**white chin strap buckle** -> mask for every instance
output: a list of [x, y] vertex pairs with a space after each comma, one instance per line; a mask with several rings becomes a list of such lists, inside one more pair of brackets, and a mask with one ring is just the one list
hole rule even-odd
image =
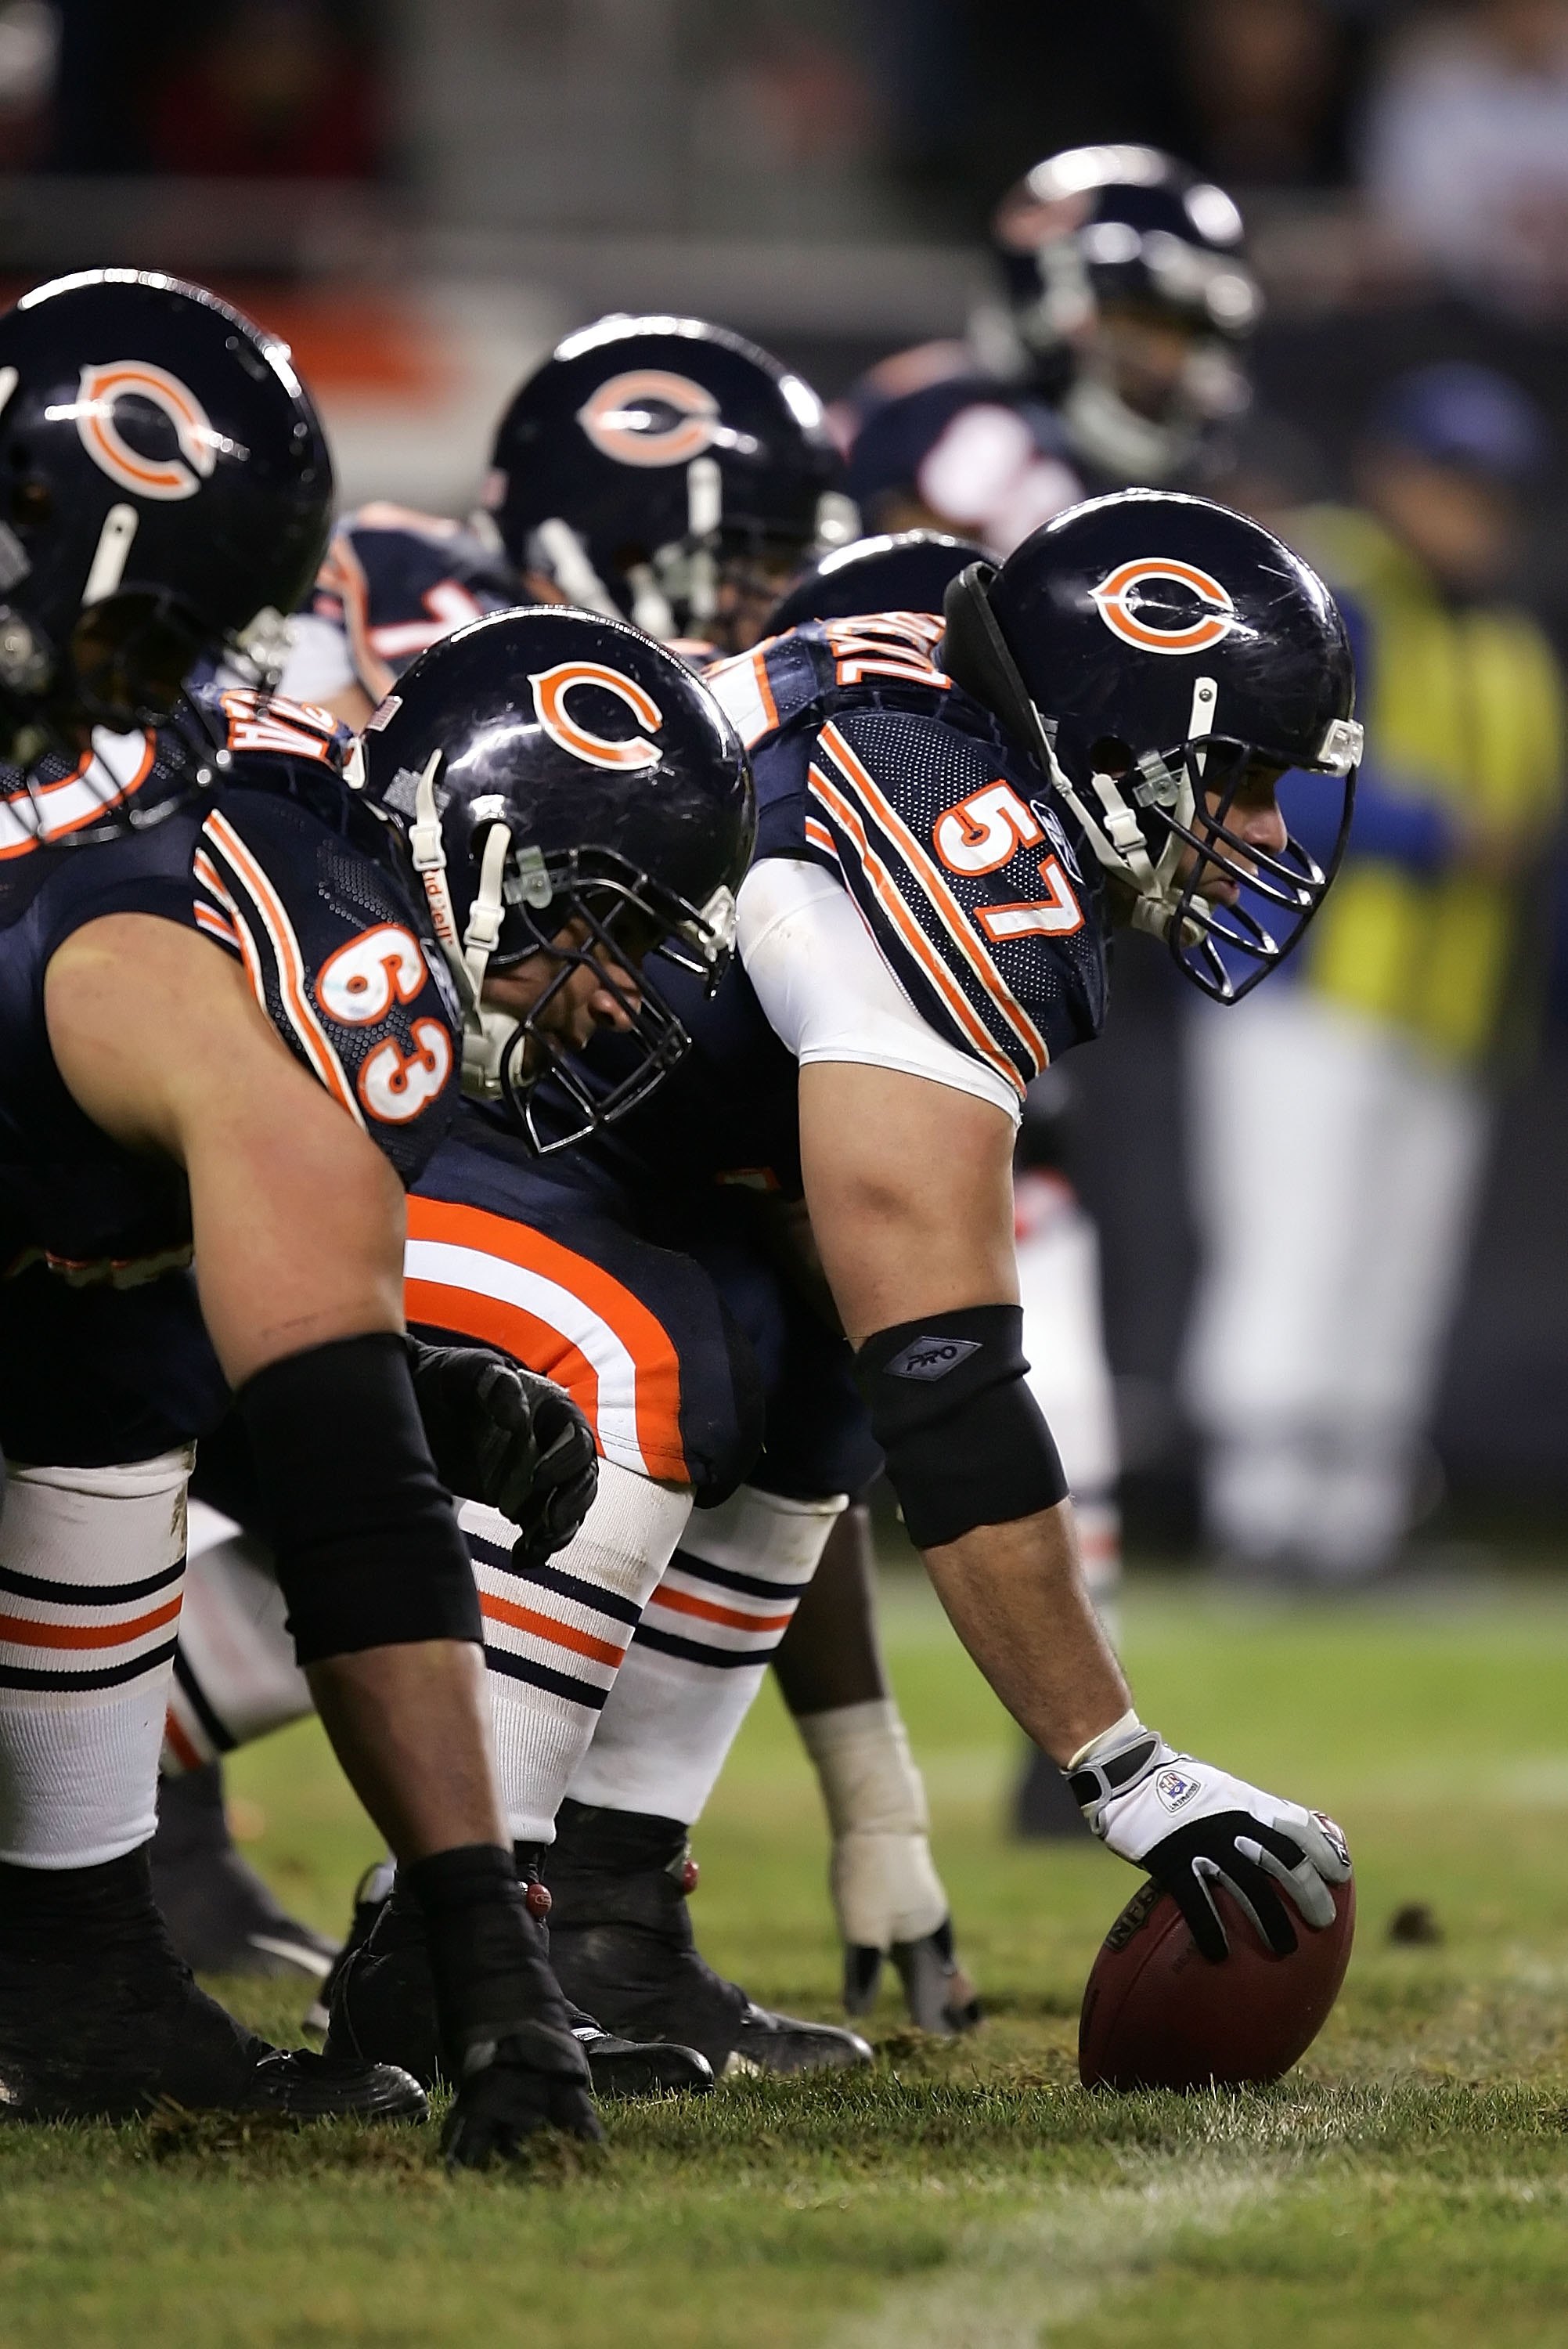
[[412, 863], [423, 882], [438, 944], [455, 982], [463, 1016], [461, 1084], [465, 1096], [487, 1101], [501, 1097], [500, 1070], [505, 1052], [521, 1022], [510, 1014], [484, 1010], [480, 999], [489, 960], [498, 942], [504, 912], [502, 888], [511, 831], [499, 813], [486, 840], [480, 884], [459, 948], [435, 784], [443, 754], [432, 754], [418, 781], [409, 841]]

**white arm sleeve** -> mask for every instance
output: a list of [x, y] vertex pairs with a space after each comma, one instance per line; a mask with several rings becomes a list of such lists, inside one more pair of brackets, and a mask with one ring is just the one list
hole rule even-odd
[[282, 698], [315, 704], [330, 699], [357, 682], [350, 660], [346, 638], [342, 629], [334, 623], [312, 614], [295, 614], [289, 622], [290, 651], [277, 688]]
[[1016, 1124], [1021, 1112], [1016, 1091], [998, 1073], [943, 1039], [920, 1017], [879, 952], [847, 890], [825, 868], [802, 861], [769, 858], [751, 867], [738, 898], [738, 942], [741, 959], [769, 1023], [801, 1065], [822, 1061], [853, 1062], [899, 1071], [993, 1102]]

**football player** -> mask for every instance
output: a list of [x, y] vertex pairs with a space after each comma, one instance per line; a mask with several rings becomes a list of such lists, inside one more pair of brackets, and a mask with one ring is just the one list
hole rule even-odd
[[1246, 404], [1241, 360], [1262, 305], [1242, 252], [1243, 222], [1231, 198], [1168, 155], [1149, 147], [1111, 143], [1067, 150], [1040, 162], [1000, 201], [991, 238], [1004, 299], [977, 312], [969, 341], [930, 344], [895, 356], [871, 371], [834, 415], [850, 451], [849, 485], [872, 527], [892, 531], [926, 524], [975, 536], [1003, 556], [1050, 516], [1087, 495], [1130, 485], [1195, 486], [1216, 427]]
[[[897, 355], [873, 369], [834, 415], [850, 449], [850, 481], [869, 519], [884, 529], [927, 522], [969, 533], [1003, 556], [1046, 519], [1087, 495], [1137, 484], [1199, 488], [1221, 455], [1225, 419], [1246, 406], [1245, 353], [1262, 303], [1243, 254], [1241, 214], [1225, 192], [1157, 149], [1110, 143], [1067, 150], [1042, 160], [1001, 199], [990, 239], [1002, 299], [977, 310], [968, 342], [938, 343]], [[1074, 1125], [1070, 1084], [1053, 1071], [1032, 1087], [1019, 1139], [1017, 1199], [1020, 1278], [1028, 1318], [1049, 1316], [1055, 1341], [1033, 1375], [1055, 1374], [1047, 1408], [1069, 1450], [1084, 1556], [1102, 1609], [1112, 1609], [1119, 1578], [1119, 1446], [1099, 1312], [1097, 1234], [1069, 1180]], [[1053, 1837], [1082, 1832], [1047, 1757], [1030, 1755], [1018, 1788], [1015, 1816], [1022, 1834]]]
[[528, 600], [559, 600], [635, 625], [698, 658], [751, 647], [779, 593], [811, 557], [856, 535], [855, 514], [841, 488], [843, 469], [814, 392], [767, 353], [727, 330], [696, 319], [613, 316], [567, 337], [521, 385], [498, 424], [481, 510], [464, 525], [383, 503], [364, 508], [338, 523], [309, 609], [295, 618], [284, 686], [361, 726], [418, 652], [480, 614]]
[[[0, 1545], [0, 2080], [8, 2118], [132, 2112], [155, 2100], [302, 2115], [421, 2111], [406, 2076], [269, 2050], [199, 1992], [169, 1946], [148, 1890], [147, 1845], [181, 1579], [190, 1447], [236, 1389], [297, 1653], [346, 1769], [395, 1850], [428, 1924], [453, 2105], [448, 2158], [482, 2163], [548, 2122], [593, 2137], [587, 2066], [518, 1878], [499, 1806], [479, 1683], [473, 1577], [431, 1454], [429, 1425], [449, 1482], [506, 1499], [531, 1556], [566, 1540], [593, 1492], [585, 1429], [561, 1394], [485, 1356], [444, 1354], [410, 1365], [401, 1328], [401, 1186], [423, 1165], [454, 1104], [459, 1042], [527, 1012], [535, 1055], [579, 1044], [598, 1022], [635, 1028], [634, 960], [685, 908], [649, 900], [636, 940], [612, 940], [592, 903], [569, 899], [529, 968], [463, 995], [397, 832], [340, 772], [345, 744], [329, 717], [232, 690], [206, 709], [182, 688], [194, 665], [296, 597], [320, 554], [332, 481], [324, 440], [284, 350], [211, 296], [158, 277], [105, 271], [42, 287], [0, 321], [0, 439], [6, 462], [0, 699], [15, 777], [3, 806], [0, 1095], [5, 1123], [0, 1434], [12, 1466]], [[744, 764], [717, 718], [707, 743], [745, 802]]]
[[[509, 558], [499, 565], [470, 533], [389, 508], [369, 509], [339, 527], [284, 682], [360, 718], [426, 645], [518, 577], [571, 585], [582, 602], [608, 612], [631, 611], [698, 660], [715, 635], [730, 647], [751, 644], [780, 581], [836, 540], [845, 523], [834, 456], [811, 393], [763, 352], [697, 320], [615, 318], [568, 339], [521, 389], [499, 429], [489, 492]], [[922, 1787], [878, 1663], [861, 1696], [828, 1706], [822, 1692], [848, 1684], [831, 1660], [849, 1651], [874, 1660], [864, 1523], [853, 1516], [834, 1532], [823, 1522], [829, 1575], [784, 1671], [835, 1825], [834, 1883], [852, 2006], [870, 2003], [879, 1951], [896, 1952], [917, 2019], [935, 2029], [971, 2016], [974, 2002], [953, 1961], [946, 1901], [929, 1860]], [[196, 1771], [185, 1784], [207, 1795], [219, 1752], [296, 1708], [304, 1694], [277, 1643], [234, 1637], [235, 1611], [254, 1615], [254, 1568], [242, 1539], [201, 1561], [181, 1651], [166, 1767]], [[206, 1835], [186, 1838], [160, 1868], [194, 1945], [274, 1951], [290, 1930], [261, 1886], [221, 1844], [221, 1813], [209, 1798], [198, 1815]], [[869, 549], [878, 576], [850, 588], [841, 550], [825, 554], [815, 593], [937, 604], [952, 553]], [[758, 2023], [738, 2053], [778, 2067], [861, 2050], [850, 2034]], [[710, 1734], [728, 1744], [742, 1683], [731, 1673]], [[725, 2019], [754, 2012], [739, 1992], [726, 1991]], [[769, 1265], [748, 1271], [758, 1297], [777, 1284]], [[813, 1374], [791, 1356], [788, 1383]], [[770, 1537], [765, 1516], [752, 1530], [764, 1551]], [[846, 1387], [849, 1422], [863, 1415]]]
[[[1323, 898], [1342, 846], [1359, 745], [1344, 625], [1319, 580], [1261, 527], [1198, 499], [1136, 492], [1088, 503], [1039, 532], [997, 572], [975, 564], [949, 590], [944, 620], [903, 614], [806, 626], [719, 669], [715, 684], [752, 747], [759, 793], [758, 853], [739, 895], [740, 961], [712, 997], [671, 988], [691, 1047], [659, 1094], [614, 1120], [629, 1074], [612, 1038], [531, 1089], [523, 1122], [534, 1156], [470, 1117], [442, 1149], [411, 1209], [408, 1295], [433, 1330], [493, 1340], [572, 1386], [593, 1418], [603, 1459], [621, 1467], [559, 1582], [490, 1586], [499, 1744], [513, 1820], [558, 1825], [542, 1859], [561, 1972], [629, 2032], [673, 2026], [699, 2048], [745, 2053], [745, 2023], [692, 1951], [684, 1842], [834, 1504], [822, 1481], [822, 1428], [768, 1421], [762, 1454], [728, 1499], [747, 1402], [744, 1366], [717, 1304], [748, 1310], [736, 1234], [754, 1206], [830, 1298], [844, 1337], [814, 1323], [773, 1330], [779, 1355], [819, 1334], [817, 1392], [843, 1459], [835, 1376], [853, 1380], [910, 1528], [958, 1632], [999, 1696], [1062, 1769], [1094, 1833], [1171, 1889], [1211, 1960], [1227, 1951], [1212, 1885], [1231, 1887], [1274, 1950], [1328, 1922], [1349, 1861], [1320, 1816], [1172, 1750], [1140, 1721], [1085, 1593], [1059, 1459], [1026, 1381], [1014, 1266], [1010, 1166], [1020, 1096], [1041, 1066], [1097, 1030], [1106, 1011], [1108, 927], [1119, 920], [1164, 940], [1182, 975], [1221, 1001], [1236, 1000], [1281, 960]], [[396, 1894], [339, 1976], [328, 2045], [428, 2064], [434, 2033], [418, 1906]], [[1286, 767], [1318, 775], [1331, 850], [1318, 861], [1286, 833], [1274, 788]], [[443, 663], [438, 647], [402, 680], [406, 705]], [[366, 753], [372, 794], [391, 761], [373, 731]], [[678, 1477], [687, 1488], [660, 1530], [657, 1496]], [[765, 1311], [751, 1314], [754, 1358], [771, 1342]], [[737, 1694], [722, 1707], [701, 1692], [728, 1678]], [[692, 1486], [714, 1505], [684, 1523]]]

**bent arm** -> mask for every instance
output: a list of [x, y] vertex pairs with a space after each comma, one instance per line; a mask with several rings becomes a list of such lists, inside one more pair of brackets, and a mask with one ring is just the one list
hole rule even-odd
[[[128, 1147], [170, 1157], [184, 1166], [191, 1188], [198, 1288], [209, 1331], [228, 1381], [239, 1388], [265, 1370], [339, 1340], [402, 1330], [403, 1199], [395, 1174], [371, 1141], [294, 1060], [253, 999], [241, 967], [195, 933], [147, 915], [115, 915], [84, 926], [57, 950], [46, 977], [46, 1005], [52, 1051], [66, 1085], [92, 1121]], [[509, 1842], [487, 1748], [482, 1651], [472, 1640], [445, 1637], [388, 1642], [370, 1621], [351, 1651], [310, 1664], [309, 1678], [329, 1734], [356, 1790], [401, 1859], [466, 1844]]]
[[193, 932], [144, 915], [116, 915], [86, 926], [64, 944], [48, 967], [46, 999], [51, 1046], [63, 1080], [88, 1117], [126, 1146], [171, 1157], [184, 1167], [191, 1188], [197, 1278], [205, 1320], [227, 1378], [237, 1387], [268, 1363], [337, 1338], [402, 1329], [403, 1202], [395, 1173], [373, 1143], [293, 1058], [253, 998], [242, 968]]
[[[1012, 1122], [993, 1103], [923, 1078], [869, 1065], [820, 1061], [800, 1070], [801, 1159], [807, 1198], [823, 1268], [851, 1343], [858, 1348], [879, 1330], [965, 1308], [1017, 1302], [1011, 1184]], [[1030, 1736], [1062, 1764], [1125, 1713], [1131, 1700], [1085, 1592], [1069, 1501], [1028, 1516], [974, 1528], [923, 1553], [934, 1585], [965, 1645], [997, 1694]]]

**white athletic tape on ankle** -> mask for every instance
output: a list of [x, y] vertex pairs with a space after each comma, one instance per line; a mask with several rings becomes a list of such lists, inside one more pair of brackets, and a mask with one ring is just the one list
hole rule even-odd
[[926, 1834], [930, 1823], [923, 1784], [911, 1754], [906, 1730], [894, 1702], [884, 1698], [800, 1717], [796, 1724], [817, 1771], [832, 1831], [837, 1837], [855, 1830]]

